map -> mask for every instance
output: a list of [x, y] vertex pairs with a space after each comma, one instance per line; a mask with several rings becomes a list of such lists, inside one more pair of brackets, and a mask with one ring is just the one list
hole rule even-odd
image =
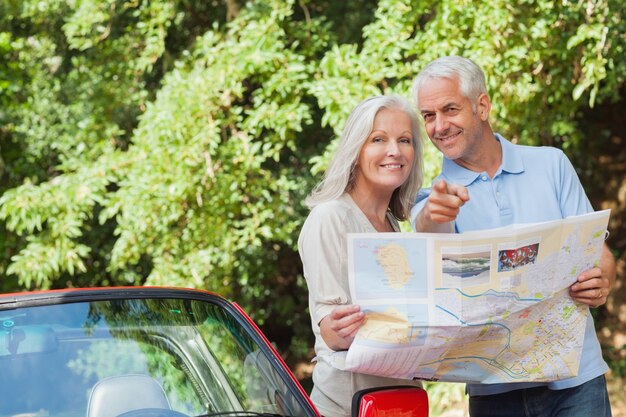
[[597, 265], [606, 233], [610, 211], [606, 210], [550, 222], [459, 234], [392, 233], [352, 234], [348, 236], [351, 293], [353, 301], [366, 313], [367, 320], [347, 352], [337, 352], [324, 359], [337, 368], [363, 373], [401, 378], [474, 383], [497, 383], [559, 380], [577, 375], [589, 311], [587, 306], [571, 300], [567, 291], [581, 272]]

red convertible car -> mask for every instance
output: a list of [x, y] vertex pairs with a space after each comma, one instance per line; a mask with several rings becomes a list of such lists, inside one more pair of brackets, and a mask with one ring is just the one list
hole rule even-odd
[[[134, 287], [61, 290], [0, 295], [0, 417], [99, 417], [320, 416], [306, 393], [264, 335], [238, 305], [210, 292], [185, 289]], [[412, 387], [393, 387], [356, 393], [352, 405], [352, 416], [393, 416], [420, 417], [428, 415], [428, 401], [425, 391]]]

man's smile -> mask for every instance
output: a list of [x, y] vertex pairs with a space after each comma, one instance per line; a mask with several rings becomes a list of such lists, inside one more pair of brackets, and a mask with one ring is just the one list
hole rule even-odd
[[434, 139], [437, 140], [444, 142], [457, 138], [457, 137], [464, 131], [460, 130], [456, 132], [451, 134], [441, 135], [434, 135]]

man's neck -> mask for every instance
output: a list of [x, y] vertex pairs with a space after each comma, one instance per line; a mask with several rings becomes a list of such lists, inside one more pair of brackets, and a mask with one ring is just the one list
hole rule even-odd
[[454, 161], [457, 165], [472, 171], [481, 173], [486, 172], [492, 179], [500, 167], [503, 159], [502, 145], [490, 128], [483, 136], [480, 147], [479, 147], [474, 151], [471, 159], [463, 160], [459, 159]]

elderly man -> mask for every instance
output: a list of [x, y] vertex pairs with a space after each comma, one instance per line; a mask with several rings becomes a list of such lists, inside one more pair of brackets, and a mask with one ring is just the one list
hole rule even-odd
[[[412, 212], [415, 230], [424, 231], [453, 231], [460, 232], [493, 228], [516, 223], [529, 223], [553, 220], [586, 213], [593, 210], [572, 165], [563, 152], [555, 148], [522, 146], [513, 144], [492, 130], [489, 120], [491, 104], [482, 70], [472, 61], [461, 57], [441, 57], [427, 65], [414, 81], [414, 91], [417, 107], [423, 118], [430, 139], [443, 155], [442, 171], [430, 191], [422, 194]], [[546, 383], [468, 384], [467, 391], [470, 396], [470, 416], [508, 416], [611, 416], [604, 374], [609, 368], [603, 359], [592, 318], [589, 313], [578, 377]], [[609, 249], [604, 245], [599, 266], [581, 273], [570, 289], [572, 299], [594, 307], [604, 304], [615, 279], [615, 261]]]

